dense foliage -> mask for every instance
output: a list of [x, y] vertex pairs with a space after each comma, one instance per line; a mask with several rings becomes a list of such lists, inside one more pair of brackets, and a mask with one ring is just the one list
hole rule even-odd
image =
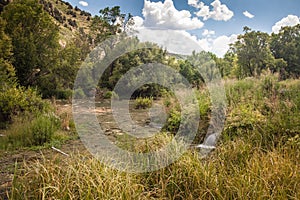
[[[245, 34], [239, 35], [238, 40], [233, 44], [231, 50], [228, 52], [232, 52], [237, 58], [236, 62], [237, 66], [233, 71], [234, 75], [239, 78], [259, 76], [263, 71], [269, 69], [272, 73], [279, 72], [281, 76], [280, 79], [285, 79], [289, 77], [299, 77], [299, 72], [300, 68], [299, 63], [299, 54], [300, 48], [299, 44], [300, 38], [300, 32], [299, 25], [292, 27], [283, 27], [278, 34], [272, 33], [272, 35], [258, 31], [253, 31], [247, 27], [244, 28]], [[231, 61], [233, 67], [234, 62]]]
[[277, 34], [272, 34], [270, 48], [275, 58], [279, 58], [284, 60], [285, 61], [287, 65], [283, 68], [281, 73], [284, 77], [282, 78], [291, 77], [300, 77], [300, 24], [297, 25], [293, 27], [283, 27], [279, 33]]
[[46, 13], [44, 11], [41, 5], [35, 0], [25, 0], [27, 1], [16, 0], [5, 7], [4, 12], [1, 14], [4, 20], [8, 22], [5, 28], [5, 32], [12, 38], [13, 52], [13, 58], [12, 63], [16, 70], [17, 76], [21, 85], [27, 86], [30, 85], [43, 85], [42, 77], [43, 77], [50, 73], [55, 66], [55, 58], [57, 55], [59, 46], [58, 41], [58, 28], [51, 20], [50, 16]]

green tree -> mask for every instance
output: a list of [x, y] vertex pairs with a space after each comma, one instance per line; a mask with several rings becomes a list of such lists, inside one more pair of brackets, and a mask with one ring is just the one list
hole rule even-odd
[[[162, 63], [166, 52], [160, 48], [156, 45], [152, 45], [151, 48], [141, 48], [144, 44], [139, 42], [136, 38], [132, 38], [130, 43], [132, 43], [130, 45], [141, 46], [139, 50], [132, 51], [123, 55], [117, 59], [112, 63], [109, 66], [106, 70], [101, 78], [100, 83], [100, 87], [105, 87], [110, 89], [111, 90], [113, 89], [115, 85], [121, 77], [123, 75], [132, 68], [143, 64], [152, 63]], [[125, 46], [122, 46], [122, 44], [117, 44], [120, 46], [116, 48], [129, 48]], [[129, 42], [127, 42], [124, 44], [129, 45]], [[145, 46], [149, 47], [149, 45]]]
[[202, 82], [202, 78], [201, 78], [200, 74], [191, 63], [187, 60], [179, 60], [178, 63], [179, 61], [180, 71], [179, 69], [180, 74], [186, 78], [193, 87], [199, 87], [200, 83]]
[[16, 70], [17, 76], [21, 85], [27, 86], [30, 85], [40, 85], [43, 81], [43, 77], [51, 73], [51, 69], [57, 64], [57, 56], [59, 48], [58, 37], [58, 28], [52, 21], [50, 16], [46, 13], [38, 2], [38, 0], [15, 0], [8, 5], [7, 5], [1, 15], [8, 23], [5, 27], [5, 32], [12, 38], [13, 52], [13, 58], [12, 63]]
[[202, 83], [213, 80], [217, 76], [219, 75], [219, 70], [217, 66], [215, 61], [217, 58], [215, 54], [208, 52], [203, 51], [198, 53], [194, 52], [193, 51], [192, 55], [187, 58], [187, 62], [188, 60], [193, 66], [197, 73], [196, 74], [196, 79], [200, 79]]
[[238, 40], [232, 45], [232, 51], [236, 54], [238, 59], [238, 63], [240, 67], [240, 72], [242, 77], [253, 76], [259, 76], [262, 71], [263, 70], [274, 66], [275, 59], [272, 54], [270, 48], [270, 36], [266, 33], [258, 31], [251, 31], [251, 29], [247, 27], [244, 27], [245, 34], [238, 36]]
[[278, 62], [279, 66], [281, 70], [281, 74], [283, 77], [286, 72], [289, 76], [300, 77], [300, 24], [299, 24], [293, 27], [283, 27], [278, 34], [273, 33], [272, 35], [271, 46], [271, 50], [276, 59], [280, 59], [280, 58], [286, 61], [286, 67], [283, 62], [284, 61]]
[[0, 16], [0, 128], [4, 128], [7, 126], [7, 122], [12, 122], [13, 116], [17, 115], [23, 112], [30, 112], [35, 113], [36, 111], [44, 109], [44, 104], [39, 96], [37, 95], [35, 90], [28, 88], [20, 87], [17, 81], [15, 74], [15, 70], [13, 66], [10, 61], [12, 57], [12, 47], [11, 40], [8, 36], [4, 31], [5, 25], [6, 27], [6, 23]]
[[0, 16], [0, 84], [3, 91], [3, 88], [16, 82], [15, 74], [15, 70], [10, 61], [10, 60], [12, 56], [12, 47], [11, 40], [8, 36], [4, 31], [4, 28], [6, 24], [6, 23]]
[[217, 58], [215, 61], [217, 66], [220, 71], [221, 76], [224, 77], [230, 77], [234, 76], [237, 77], [239, 76], [237, 72], [238, 71], [237, 61], [237, 55], [230, 51], [228, 51], [224, 56], [223, 58]]
[[94, 42], [97, 44], [105, 40], [108, 36], [117, 34], [118, 33], [124, 32], [129, 29], [134, 23], [132, 16], [133, 17], [130, 13], [126, 15], [126, 14], [121, 13], [120, 6], [115, 6], [111, 8], [107, 7], [99, 11], [100, 15], [101, 16], [96, 15], [93, 19], [91, 27], [92, 34], [94, 38]]
[[55, 96], [58, 98], [69, 98], [71, 94], [70, 93], [70, 88], [72, 90], [76, 75], [81, 63], [80, 56], [81, 58], [81, 52], [79, 48], [74, 45], [76, 44], [69, 42], [66, 47], [59, 51], [59, 56], [57, 60], [55, 65], [52, 66], [51, 71], [49, 69], [49, 73], [44, 75], [40, 81], [39, 85], [39, 89], [42, 91], [43, 97], [48, 98]]

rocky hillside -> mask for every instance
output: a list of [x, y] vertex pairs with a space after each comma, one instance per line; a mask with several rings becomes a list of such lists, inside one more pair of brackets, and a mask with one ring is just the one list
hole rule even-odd
[[[44, 8], [45, 12], [46, 11], [52, 16], [55, 23], [60, 26], [60, 31], [62, 38], [67, 40], [73, 37], [79, 33], [82, 34], [87, 34], [89, 33], [90, 25], [92, 20], [92, 16], [90, 13], [80, 9], [76, 6], [74, 7], [68, 2], [66, 2], [62, 0], [39, 0], [40, 4], [42, 4]], [[0, 12], [2, 12], [5, 6], [14, 0], [0, 0]]]
[[91, 14], [85, 11], [81, 10], [77, 7], [73, 7], [70, 3], [60, 0], [40, 0], [40, 2], [44, 7], [45, 11], [47, 11], [56, 21], [59, 25], [64, 27], [74, 32], [79, 31], [79, 29], [81, 29], [86, 33], [88, 32], [90, 23], [92, 18]]

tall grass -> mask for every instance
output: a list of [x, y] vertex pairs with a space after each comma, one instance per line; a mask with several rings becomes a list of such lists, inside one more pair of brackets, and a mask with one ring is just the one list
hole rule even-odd
[[[195, 150], [190, 150], [174, 163], [158, 171], [138, 174], [119, 172], [105, 166], [89, 155], [75, 155], [63, 158], [59, 157], [32, 162], [24, 163], [23, 170], [16, 173], [10, 199], [192, 199], [300, 199], [300, 92], [300, 80], [291, 80], [277, 83], [276, 77], [268, 75], [259, 79], [252, 79], [227, 82], [226, 87], [228, 102], [228, 112], [227, 119], [223, 133], [216, 150], [203, 160]], [[167, 144], [171, 137], [163, 134], [147, 142], [124, 137], [117, 138], [119, 147], [140, 152], [146, 152]], [[202, 96], [203, 104], [201, 109], [202, 114], [209, 112], [207, 97]]]
[[51, 141], [54, 134], [60, 127], [60, 119], [56, 115], [52, 113], [46, 114], [38, 114], [37, 116], [27, 115], [29, 116], [18, 117], [12, 125], [8, 129], [4, 131], [4, 137], [1, 137], [0, 144], [0, 149], [13, 149], [23, 147], [29, 147], [39, 145], [43, 145], [43, 144]]
[[78, 155], [72, 158], [59, 158], [57, 157], [50, 160], [36, 161], [35, 163], [25, 164], [25, 169], [27, 173], [25, 176], [19, 176], [15, 181], [15, 186], [11, 195], [10, 199], [125, 199], [136, 198], [140, 196], [143, 190], [143, 186], [135, 181], [136, 177], [134, 176], [112, 170], [105, 166], [95, 159], [83, 156], [84, 155]]
[[200, 159], [197, 152], [190, 151], [181, 157], [181, 159], [167, 167], [158, 171], [140, 174], [132, 174], [119, 172], [111, 169], [103, 165], [95, 159], [86, 155], [74, 155], [69, 158], [55, 157], [49, 160], [36, 161], [32, 163], [25, 163], [24, 170], [26, 174], [20, 174], [15, 177], [14, 186], [10, 198], [13, 199], [246, 199], [299, 199], [300, 195], [300, 179], [299, 150], [295, 152], [290, 144], [281, 149], [274, 149], [266, 153], [246, 143], [242, 140], [237, 140], [224, 143], [207, 159]]
[[293, 80], [282, 82], [278, 82], [275, 75], [268, 75], [259, 79], [251, 79], [232, 82], [226, 84], [228, 104], [228, 114], [223, 135], [225, 137], [231, 139], [237, 137], [246, 139], [250, 142], [265, 148], [273, 147], [283, 142], [286, 142], [288, 138], [293, 137], [298, 134], [300, 134], [300, 80]]

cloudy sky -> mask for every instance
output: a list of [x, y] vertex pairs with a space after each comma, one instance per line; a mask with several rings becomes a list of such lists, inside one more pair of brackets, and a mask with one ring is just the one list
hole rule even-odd
[[193, 50], [199, 51], [203, 50], [210, 51], [216, 54], [220, 57], [224, 55], [228, 48], [228, 44], [234, 42], [238, 34], [241, 34], [244, 26], [248, 26], [252, 29], [270, 33], [274, 32], [278, 32], [281, 26], [300, 24], [300, 4], [299, 0], [205, 0], [109, 0], [86, 0], [82, 1], [74, 0], [67, 0], [72, 4], [90, 12], [94, 15], [98, 14], [101, 8], [119, 5], [123, 13], [130, 13], [134, 15], [136, 23], [135, 27], [138, 31], [138, 37], [143, 41], [148, 41], [155, 42], [166, 48], [173, 53], [188, 54]]

